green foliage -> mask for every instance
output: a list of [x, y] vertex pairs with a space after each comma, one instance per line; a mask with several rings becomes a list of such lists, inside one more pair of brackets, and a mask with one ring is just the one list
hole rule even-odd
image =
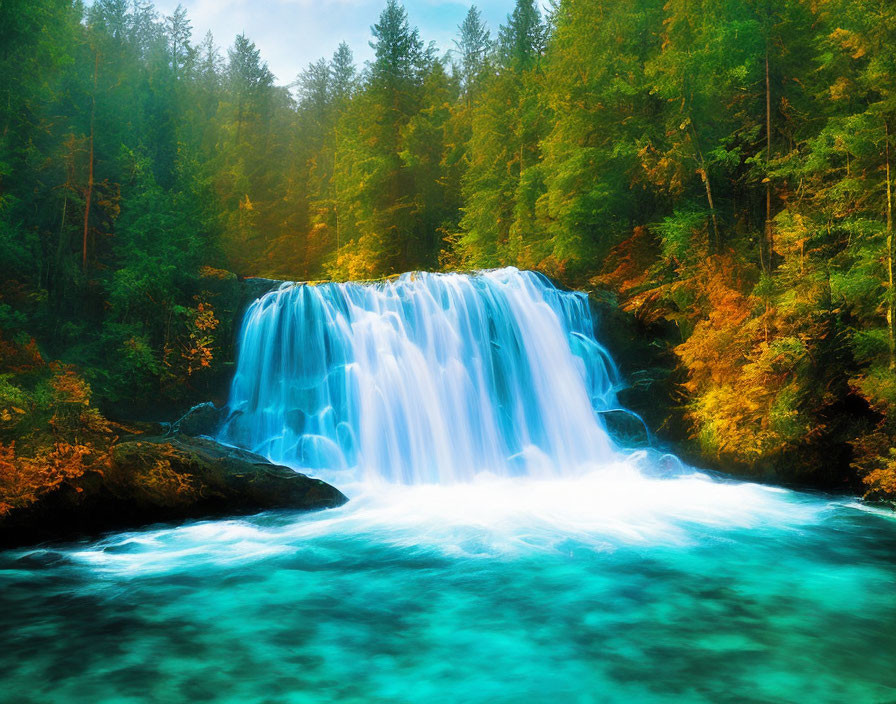
[[708, 217], [707, 213], [699, 209], [677, 210], [655, 227], [661, 239], [663, 256], [672, 263], [687, 264], [693, 263], [700, 253], [706, 251], [705, 245], [700, 242], [695, 242], [699, 233], [705, 233]]
[[866, 484], [874, 498], [890, 497], [896, 440], [896, 245], [893, 238], [896, 108], [896, 6], [879, 0], [635, 0], [559, 0], [546, 20], [533, 0], [517, 0], [495, 40], [474, 6], [460, 27], [453, 59], [427, 46], [398, 0], [388, 0], [372, 30], [374, 59], [360, 75], [347, 45], [307, 67], [290, 88], [277, 85], [257, 46], [243, 34], [224, 52], [210, 35], [197, 44], [184, 9], [162, 18], [147, 2], [15, 0], [0, 4], [0, 396], [11, 422], [55, 413], [51, 376], [78, 387], [66, 371], [50, 372], [40, 353], [82, 366], [93, 397], [109, 403], [137, 396], [178, 400], [214, 373], [231, 326], [215, 295], [230, 285], [216, 271], [287, 278], [372, 278], [414, 268], [520, 266], [555, 275], [568, 285], [604, 285], [647, 323], [667, 322], [680, 366], [682, 405], [702, 450], [756, 471], [786, 471], [836, 486]]
[[478, 93], [482, 78], [487, 66], [489, 50], [491, 45], [490, 34], [482, 19], [481, 14], [476, 6], [471, 6], [463, 22], [459, 27], [459, 36], [455, 42], [460, 58], [460, 69], [463, 91], [469, 104]]

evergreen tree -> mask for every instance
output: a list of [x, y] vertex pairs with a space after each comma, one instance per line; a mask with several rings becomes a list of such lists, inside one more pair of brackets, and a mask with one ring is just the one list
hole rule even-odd
[[340, 106], [344, 106], [354, 93], [357, 87], [357, 73], [352, 52], [347, 43], [341, 42], [330, 62], [330, 71], [332, 78], [332, 86], [331, 90], [334, 101]]
[[335, 274], [374, 275], [393, 272], [403, 268], [423, 265], [425, 257], [419, 241], [419, 229], [414, 217], [414, 204], [424, 184], [416, 183], [401, 158], [403, 132], [412, 116], [421, 108], [424, 78], [433, 61], [429, 51], [425, 50], [417, 29], [411, 29], [405, 10], [394, 0], [389, 0], [378, 21], [372, 28], [375, 58], [369, 67], [365, 90], [357, 97], [339, 128], [340, 142], [337, 164], [338, 201], [346, 204], [343, 225], [354, 235], [343, 247], [333, 270]]
[[534, 67], [546, 47], [547, 39], [547, 29], [535, 0], [517, 0], [514, 10], [508, 17], [506, 24], [500, 28], [498, 43], [500, 61], [503, 66], [518, 72], [526, 71]]
[[531, 0], [518, 0], [516, 7], [499, 33], [500, 71], [484, 84], [485, 94], [473, 108], [471, 120], [472, 132], [468, 149], [470, 164], [464, 179], [463, 192], [465, 203], [458, 246], [463, 261], [473, 266], [491, 266], [528, 260], [526, 240], [536, 236], [530, 229], [534, 225], [533, 208], [542, 188], [539, 141], [545, 129], [545, 116], [541, 100], [539, 59], [544, 48], [545, 30], [538, 8]]
[[189, 67], [195, 56], [195, 51], [191, 45], [192, 26], [182, 5], [178, 5], [174, 13], [165, 19], [170, 55], [170, 60], [172, 68], [176, 77], [181, 76]]
[[896, 107], [896, 10], [886, 0], [633, 0], [559, 0], [546, 20], [533, 0], [518, 0], [493, 45], [477, 8], [470, 8], [455, 43], [460, 64], [451, 73], [424, 42], [397, 0], [388, 0], [372, 31], [374, 58], [359, 75], [347, 44], [301, 72], [296, 95], [277, 85], [255, 44], [240, 34], [223, 60], [210, 34], [194, 46], [189, 19], [182, 6], [163, 19], [149, 1], [8, 0], [0, 3], [0, 356], [22, 352], [35, 336], [44, 354], [83, 366], [99, 398], [125, 398], [135, 383], [146, 396], [182, 394], [212, 349], [193, 323], [208, 312], [201, 301], [219, 270], [279, 277], [374, 277], [415, 268], [518, 265], [558, 276], [565, 284], [604, 287], [645, 320], [667, 322], [689, 424], [703, 451], [749, 466], [783, 462], [824, 481], [828, 455], [837, 457], [836, 481], [865, 481], [871, 496], [893, 496], [896, 482], [896, 245], [893, 240]]
[[474, 4], [469, 10], [463, 22], [459, 27], [459, 38], [454, 42], [461, 57], [461, 71], [463, 91], [468, 105], [472, 102], [476, 90], [485, 70], [491, 43], [489, 32], [482, 19], [481, 14]]

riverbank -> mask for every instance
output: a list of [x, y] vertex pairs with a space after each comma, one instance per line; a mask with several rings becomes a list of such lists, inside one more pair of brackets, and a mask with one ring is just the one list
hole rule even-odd
[[[176, 522], [191, 518], [240, 515], [272, 509], [316, 510], [340, 506], [348, 499], [330, 485], [240, 449], [223, 446], [208, 437], [194, 437], [180, 432], [164, 436], [139, 433], [125, 436], [95, 436], [90, 443], [65, 448], [58, 443], [49, 451], [38, 449], [36, 458], [8, 457], [0, 465], [4, 470], [3, 510], [0, 514], [0, 547], [87, 536], [163, 522]], [[16, 473], [18, 488], [8, 482], [11, 471]]]

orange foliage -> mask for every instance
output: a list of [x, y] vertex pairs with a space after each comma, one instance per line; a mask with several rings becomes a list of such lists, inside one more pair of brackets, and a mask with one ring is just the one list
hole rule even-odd
[[172, 460], [178, 458], [178, 454], [169, 446], [163, 446], [161, 456], [155, 457], [141, 472], [136, 472], [133, 478], [135, 485], [161, 503], [172, 505], [181, 504], [188, 504], [198, 499], [200, 495], [200, 486], [191, 475], [178, 473], [172, 466]]
[[[694, 283], [703, 298], [702, 305], [689, 312], [693, 315], [700, 315], [689, 338], [674, 350], [689, 369], [689, 379], [685, 386], [692, 394], [704, 383], [711, 382], [718, 384], [736, 377], [745, 360], [745, 354], [752, 345], [756, 324], [744, 326], [756, 302], [738, 290], [738, 282], [732, 278], [732, 269], [727, 266], [711, 266], [699, 272]], [[706, 310], [705, 314], [700, 314], [701, 309]]]
[[200, 267], [199, 272], [200, 277], [209, 279], [220, 280], [228, 280], [236, 278], [232, 272], [226, 270], [214, 268], [210, 266], [204, 265]]
[[636, 311], [642, 319], [648, 320], [657, 318], [662, 312], [659, 306], [655, 305], [661, 290], [652, 284], [650, 273], [650, 266], [657, 256], [659, 249], [657, 242], [646, 227], [639, 226], [634, 228], [632, 235], [611, 250], [604, 263], [604, 272], [590, 280], [591, 285], [609, 288], [622, 296], [626, 301], [625, 308], [630, 311]]
[[69, 405], [89, 407], [90, 401], [91, 389], [88, 383], [77, 374], [71, 365], [65, 365], [58, 362], [51, 362], [50, 367], [54, 373], [50, 383], [54, 393], [52, 398], [57, 406]]
[[690, 400], [687, 414], [693, 423], [696, 436], [704, 450], [719, 455], [726, 454], [750, 462], [769, 457], [824, 431], [820, 423], [812, 425], [802, 411], [807, 398], [814, 393], [811, 382], [804, 372], [811, 353], [807, 340], [819, 335], [811, 320], [790, 320], [784, 312], [766, 304], [765, 300], [749, 292], [749, 284], [743, 280], [743, 266], [729, 254], [711, 258], [697, 268], [686, 282], [676, 283], [675, 287], [688, 287], [689, 295], [683, 299], [690, 302], [679, 314], [680, 326], [691, 329], [685, 340], [674, 349], [689, 374], [683, 386]]
[[[22, 344], [8, 342], [0, 336], [0, 416], [0, 430], [4, 431], [5, 442], [0, 442], [0, 516], [31, 505], [43, 495], [58, 489], [61, 485], [76, 480], [90, 470], [101, 471], [108, 460], [108, 444], [113, 439], [110, 426], [97, 409], [91, 407], [91, 386], [71, 365], [44, 361], [33, 338]], [[19, 442], [7, 440], [16, 436]], [[81, 492], [76, 483], [73, 490]]]
[[[892, 447], [894, 435], [892, 425], [885, 417], [876, 429], [857, 438], [852, 442], [853, 454], [852, 466], [861, 477], [866, 489], [865, 498], [877, 501], [887, 501], [896, 504], [896, 448]], [[883, 411], [883, 406], [877, 406]]]
[[104, 432], [108, 430], [104, 420], [97, 410], [90, 408], [91, 388], [87, 381], [77, 374], [73, 366], [53, 362], [49, 365], [53, 373], [49, 383], [52, 394], [51, 401], [52, 418], [50, 420], [51, 427], [57, 432], [78, 434], [85, 429], [94, 432]]
[[44, 361], [41, 355], [36, 342], [33, 338], [23, 345], [19, 345], [8, 341], [0, 334], [0, 369], [15, 374], [22, 374], [34, 371], [44, 366]]
[[214, 337], [212, 333], [217, 329], [219, 322], [211, 305], [197, 298], [197, 308], [187, 309], [186, 316], [186, 335], [179, 338], [175, 344], [166, 344], [163, 353], [163, 361], [168, 370], [168, 375], [171, 380], [176, 381], [184, 377], [188, 377], [201, 370], [210, 367], [214, 357], [213, 353]]
[[212, 348], [213, 338], [209, 333], [216, 329], [219, 323], [214, 314], [212, 307], [208, 303], [199, 302], [195, 312], [191, 317], [189, 336], [189, 345], [185, 347], [181, 354], [186, 363], [186, 372], [188, 376], [201, 369], [209, 367], [213, 358]]
[[34, 457], [16, 456], [15, 443], [5, 446], [0, 444], [0, 515], [4, 515], [15, 509], [24, 508], [35, 502], [42, 495], [54, 490], [64, 483], [81, 477], [90, 469], [101, 471], [108, 459], [107, 453], [98, 453], [92, 445], [57, 442], [52, 447], [43, 449]]
[[896, 458], [890, 457], [885, 466], [881, 468], [874, 470], [864, 477], [863, 481], [867, 488], [865, 498], [875, 500], [896, 500]]

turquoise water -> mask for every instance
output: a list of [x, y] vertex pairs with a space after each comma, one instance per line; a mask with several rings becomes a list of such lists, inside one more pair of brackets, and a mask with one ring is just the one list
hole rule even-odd
[[630, 460], [572, 480], [487, 479], [452, 487], [355, 486], [349, 505], [318, 514], [268, 513], [246, 519], [200, 522], [111, 535], [102, 540], [0, 553], [1, 700], [12, 702], [483, 702], [896, 702], [896, 521], [843, 500], [713, 479], [686, 471], [647, 477]]

